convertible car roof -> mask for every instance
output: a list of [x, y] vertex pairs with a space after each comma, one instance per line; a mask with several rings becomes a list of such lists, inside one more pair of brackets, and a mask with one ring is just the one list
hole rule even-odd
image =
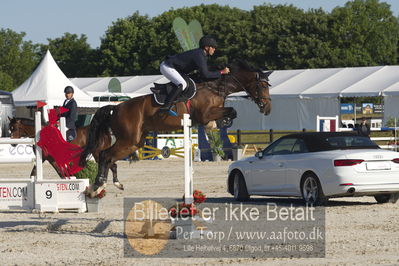
[[[343, 148], [346, 148], [344, 147], [335, 147], [331, 146], [329, 142], [328, 143], [327, 138], [331, 137], [344, 136], [357, 136], [361, 137], [357, 134], [357, 132], [352, 131], [350, 132], [306, 132], [290, 134], [283, 137], [281, 138], [299, 138], [304, 140], [309, 151], [312, 152], [332, 150]], [[360, 146], [356, 148], [370, 148], [370, 146], [364, 147], [360, 147]], [[378, 145], [375, 145], [376, 148], [378, 148]]]
[[357, 135], [357, 132], [353, 131], [347, 131], [345, 132], [307, 132], [295, 133], [284, 136], [284, 138], [299, 138], [310, 137], [323, 138], [335, 136], [350, 136]]

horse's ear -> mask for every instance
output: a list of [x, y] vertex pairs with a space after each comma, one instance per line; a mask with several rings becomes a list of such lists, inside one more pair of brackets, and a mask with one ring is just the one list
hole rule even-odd
[[269, 71], [263, 74], [268, 78], [269, 77], [272, 72], [273, 74], [273, 71]]
[[12, 118], [11, 118], [8, 116], [7, 116], [10, 122], [11, 122]]

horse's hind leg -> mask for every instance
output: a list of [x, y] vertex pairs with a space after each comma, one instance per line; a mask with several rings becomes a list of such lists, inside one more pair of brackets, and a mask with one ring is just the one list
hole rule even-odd
[[113, 163], [110, 168], [111, 171], [113, 175], [113, 183], [118, 189], [123, 190], [124, 190], [123, 184], [120, 183], [117, 177], [117, 164], [115, 163]]
[[137, 146], [127, 145], [117, 141], [113, 146], [105, 150], [101, 151], [99, 155], [98, 166], [98, 173], [95, 182], [93, 186], [93, 191], [89, 191], [91, 198], [97, 195], [105, 188], [107, 180], [108, 171], [116, 161], [126, 157], [137, 149]]
[[35, 164], [32, 169], [31, 172], [30, 177], [32, 177], [36, 176], [36, 164]]
[[[145, 142], [145, 137], [147, 136], [147, 132], [145, 132], [143, 133], [138, 145], [134, 148], [135, 149], [130, 150], [129, 156], [130, 154], [133, 161], [138, 161], [139, 159], [137, 154], [136, 151], [138, 148], [139, 147], [143, 147]], [[117, 167], [116, 163], [113, 163], [110, 168], [112, 172], [113, 176], [113, 182], [116, 187], [121, 190], [124, 190], [123, 184], [120, 183], [117, 177]], [[134, 150], [133, 151], [133, 152], [130, 151]]]

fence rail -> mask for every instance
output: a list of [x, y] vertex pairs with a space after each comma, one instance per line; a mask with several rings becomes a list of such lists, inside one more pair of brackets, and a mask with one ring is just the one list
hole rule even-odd
[[[229, 131], [228, 134], [236, 137], [235, 145], [239, 146], [244, 147], [244, 153], [249, 149], [251, 149], [251, 145], [253, 150], [258, 150], [257, 145], [261, 145], [265, 146], [271, 143], [280, 136], [294, 133], [307, 132], [306, 128], [300, 131], [289, 131], [291, 132], [283, 131], [275, 131], [272, 129], [268, 130], [250, 131], [249, 132], [240, 130], [239, 129], [235, 131]], [[371, 137], [371, 140], [377, 142], [381, 148], [386, 149], [397, 150], [398, 146], [394, 143], [399, 143], [399, 137], [396, 137], [395, 130], [390, 129], [388, 130], [374, 130], [370, 132], [387, 132], [391, 131], [393, 136], [387, 137]], [[258, 135], [267, 136], [267, 141], [246, 141], [242, 138], [250, 135]], [[380, 143], [385, 142], [387, 143]]]

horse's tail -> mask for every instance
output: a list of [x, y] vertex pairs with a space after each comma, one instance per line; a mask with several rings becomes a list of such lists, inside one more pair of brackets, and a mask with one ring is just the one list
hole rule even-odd
[[113, 112], [116, 106], [112, 105], [108, 105], [98, 109], [93, 117], [89, 127], [87, 136], [86, 145], [83, 151], [80, 156], [80, 165], [85, 166], [88, 155], [92, 153], [98, 148], [99, 142], [100, 137], [109, 132], [110, 127], [110, 123]]

